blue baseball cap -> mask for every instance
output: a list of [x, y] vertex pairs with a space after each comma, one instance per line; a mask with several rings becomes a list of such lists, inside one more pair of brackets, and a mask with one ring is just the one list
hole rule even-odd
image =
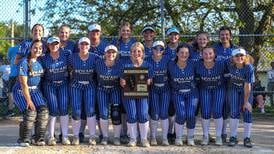
[[60, 41], [59, 37], [53, 36], [51, 37], [49, 37], [47, 41], [48, 45], [49, 44], [56, 42], [60, 43]]
[[169, 28], [167, 31], [167, 35], [171, 35], [169, 34], [174, 33], [180, 34], [179, 30], [175, 27], [171, 27], [173, 28]]

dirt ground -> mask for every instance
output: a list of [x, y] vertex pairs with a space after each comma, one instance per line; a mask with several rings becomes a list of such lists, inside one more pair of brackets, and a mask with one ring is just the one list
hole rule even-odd
[[[85, 143], [79, 146], [63, 146], [59, 144], [56, 146], [47, 146], [41, 147], [33, 146], [25, 148], [19, 146], [16, 142], [18, 135], [18, 124], [19, 118], [13, 118], [9, 120], [0, 120], [0, 153], [7, 154], [33, 154], [31, 153], [40, 154], [50, 154], [65, 153], [69, 154], [96, 153], [103, 153], [101, 154], [110, 153], [217, 153], [228, 153], [226, 154], [241, 153], [255, 154], [262, 153], [274, 153], [274, 117], [260, 116], [255, 116], [252, 131], [252, 138], [254, 145], [254, 147], [250, 149], [243, 147], [242, 138], [243, 127], [242, 122], [240, 125], [238, 137], [240, 141], [238, 145], [232, 148], [226, 145], [220, 146], [216, 146], [212, 144], [208, 146], [201, 146], [200, 142], [202, 138], [202, 132], [200, 122], [200, 118], [197, 122], [195, 133], [195, 138], [196, 146], [194, 147], [187, 146], [185, 145], [181, 147], [173, 146], [164, 147], [162, 146], [156, 146], [148, 148], [137, 147], [131, 148], [127, 147], [124, 145], [120, 146], [116, 146], [110, 145], [106, 146], [98, 145], [94, 146], [90, 146]], [[214, 135], [213, 120], [211, 123], [211, 134]], [[59, 123], [56, 128], [59, 133]], [[110, 135], [112, 135], [112, 129], [110, 129]], [[160, 135], [160, 129], [158, 129], [159, 133]]]

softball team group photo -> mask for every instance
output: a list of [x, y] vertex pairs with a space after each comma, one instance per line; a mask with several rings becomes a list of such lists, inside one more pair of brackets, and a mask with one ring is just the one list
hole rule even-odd
[[[25, 40], [11, 49], [17, 51], [11, 66], [13, 74], [13, 82], [9, 87], [16, 105], [23, 117], [19, 125], [19, 137], [17, 142], [22, 146], [27, 147], [33, 145], [42, 146], [46, 145], [53, 146], [59, 146], [58, 142], [63, 145], [72, 145], [76, 146], [82, 144], [88, 140], [89, 145], [122, 145], [133, 147], [167, 146], [171, 145], [182, 146], [186, 145], [191, 146], [200, 145], [233, 146], [237, 145], [239, 140], [243, 141], [244, 147], [252, 148], [251, 136], [253, 92], [252, 88], [255, 78], [253, 64], [253, 59], [245, 49], [233, 44], [231, 28], [223, 26], [216, 30], [219, 37], [217, 42], [211, 43], [208, 32], [198, 32], [192, 42], [185, 43], [180, 41], [180, 30], [175, 27], [171, 27], [166, 31], [167, 41], [156, 38], [157, 30], [151, 25], [145, 25], [141, 31], [142, 39], [141, 43], [132, 36], [133, 26], [127, 22], [122, 22], [119, 31], [119, 37], [109, 41], [101, 37], [102, 33], [101, 26], [97, 23], [91, 23], [88, 27], [87, 36], [74, 41], [70, 40], [71, 31], [69, 25], [62, 25], [57, 34], [44, 38], [44, 26], [36, 23], [31, 29], [31, 39]], [[148, 70], [146, 83], [149, 93], [148, 97], [135, 98], [135, 97], [123, 97], [123, 89], [130, 84], [124, 75], [123, 70], [133, 68], [144, 68]], [[197, 122], [202, 124], [202, 138], [195, 136]], [[238, 136], [239, 120], [242, 115], [243, 119], [243, 136]], [[211, 121], [214, 126], [214, 134], [209, 133]], [[113, 128], [113, 133], [109, 133], [109, 127]], [[73, 136], [69, 135], [70, 125]], [[60, 127], [60, 135], [55, 129]], [[88, 134], [84, 134], [87, 125]], [[61, 125], [56, 125], [58, 119]]]

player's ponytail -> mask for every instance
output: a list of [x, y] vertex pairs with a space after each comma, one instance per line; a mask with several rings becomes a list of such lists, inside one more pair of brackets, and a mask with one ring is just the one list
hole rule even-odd
[[31, 50], [34, 44], [39, 43], [43, 44], [42, 43], [42, 41], [40, 40], [33, 40], [33, 43], [32, 41], [31, 45], [29, 49], [30, 51], [28, 55], [27, 56], [27, 60], [29, 75], [32, 76], [33, 74], [33, 69], [31, 61]]

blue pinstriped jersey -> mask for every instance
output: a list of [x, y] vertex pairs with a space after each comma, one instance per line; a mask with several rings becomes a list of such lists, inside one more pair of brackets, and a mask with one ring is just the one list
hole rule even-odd
[[[39, 61], [31, 62], [31, 69], [29, 66], [28, 62], [26, 58], [24, 58], [18, 63], [19, 69], [19, 76], [26, 76], [28, 77], [27, 82], [28, 86], [39, 86], [41, 78], [41, 77], [43, 74], [44, 73], [43, 68], [40, 62]], [[19, 81], [17, 79], [15, 87], [19, 88], [21, 87]]]
[[[108, 41], [104, 39], [100, 39], [100, 41], [99, 45], [95, 46], [96, 47], [90, 46], [89, 52], [93, 53], [101, 57], [104, 55], [104, 51], [107, 45], [108, 47], [109, 43]], [[78, 53], [79, 53], [79, 49], [78, 46], [75, 48], [75, 52]]]
[[168, 46], [167, 46], [165, 50], [164, 55], [167, 55], [170, 59], [174, 60], [176, 56], [176, 49], [178, 48], [173, 49]]
[[71, 77], [72, 80], [81, 81], [88, 81], [93, 82], [95, 73], [95, 63], [98, 56], [93, 53], [89, 53], [88, 52], [89, 56], [87, 60], [82, 60], [79, 55], [79, 53], [73, 53], [69, 58], [69, 66], [72, 70]]
[[119, 61], [117, 60], [114, 65], [110, 67], [106, 66], [105, 61], [104, 59], [100, 58], [98, 58], [96, 62], [96, 70], [98, 86], [108, 86], [119, 87], [119, 79], [121, 71], [121, 65]]
[[164, 56], [160, 59], [162, 60], [156, 61], [152, 59], [154, 58], [150, 57], [147, 61], [151, 64], [152, 67], [153, 75], [153, 85], [165, 85], [160, 87], [163, 87], [168, 85], [168, 65], [170, 61], [169, 57], [166, 55], [162, 55]]
[[186, 67], [182, 69], [174, 62], [176, 61], [171, 61], [168, 66], [169, 77], [170, 81], [169, 81], [173, 91], [188, 90], [192, 90], [196, 88], [195, 81], [195, 74], [194, 67], [195, 69], [195, 64], [192, 60], [188, 60], [187, 63]]
[[44, 56], [42, 58], [42, 62], [45, 72], [45, 79], [51, 81], [60, 81], [68, 79], [68, 56], [66, 56], [66, 53], [60, 51], [59, 57], [57, 59], [53, 59], [50, 55], [50, 53], [48, 53]]
[[[33, 40], [31, 39], [27, 39], [29, 40], [24, 40], [19, 46], [19, 51], [18, 49], [17, 54], [21, 56], [21, 57], [25, 57], [29, 54], [30, 50], [30, 46], [31, 46]], [[42, 45], [43, 43], [42, 48], [43, 53], [42, 57], [46, 51], [46, 42], [42, 40]]]
[[118, 39], [114, 39], [111, 44], [115, 45], [117, 48], [119, 52], [121, 57], [129, 57], [130, 55], [130, 51], [131, 47], [136, 41], [136, 39], [134, 38], [130, 38], [130, 40], [126, 43], [125, 43], [120, 39], [116, 40]]
[[230, 58], [232, 54], [232, 50], [236, 49], [238, 47], [232, 44], [231, 45], [229, 48], [224, 48], [221, 42], [219, 42], [215, 44], [214, 43], [213, 47], [216, 51], [217, 57], [217, 59], [226, 59]]
[[76, 46], [76, 45], [73, 41], [69, 40], [68, 40], [65, 45], [66, 46], [60, 47], [60, 51], [63, 52], [67, 53], [65, 54], [68, 55], [69, 55], [75, 52]]
[[101, 57], [104, 55], [104, 51], [105, 49], [109, 44], [106, 40], [102, 39], [101, 38], [99, 45], [95, 46], [97, 47], [90, 46], [89, 52], [95, 53], [96, 54]]
[[[119, 76], [123, 78], [123, 73], [122, 73], [124, 69], [129, 68], [133, 68], [134, 66], [134, 65], [131, 60], [132, 59], [126, 59], [123, 61], [121, 61], [122, 65], [122, 67], [120, 75], [122, 76]], [[147, 68], [148, 70], [148, 78], [151, 79], [153, 78], [153, 74], [152, 67], [150, 63], [146, 61], [143, 61], [143, 62], [140, 67]]]
[[193, 50], [190, 52], [190, 57], [189, 58], [194, 61], [200, 61], [198, 60], [202, 59], [202, 52], [201, 51]]
[[147, 59], [151, 58], [153, 54], [152, 47], [148, 48], [150, 47], [145, 46], [145, 45], [144, 43], [145, 51], [145, 58]]
[[253, 65], [249, 64], [245, 65], [244, 66], [243, 68], [239, 69], [234, 65], [232, 63], [228, 62], [227, 66], [229, 74], [229, 82], [228, 86], [231, 87], [242, 89], [244, 88], [244, 83], [254, 83], [255, 81], [254, 69]]
[[200, 80], [200, 82], [199, 86], [204, 88], [207, 87], [213, 87], [224, 86], [224, 81], [225, 81], [224, 77], [224, 73], [225, 75], [227, 71], [226, 68], [226, 64], [224, 60], [215, 60], [215, 63], [213, 67], [209, 69], [206, 68], [204, 64], [203, 60], [200, 60], [196, 63], [195, 68], [195, 72], [197, 76]]

